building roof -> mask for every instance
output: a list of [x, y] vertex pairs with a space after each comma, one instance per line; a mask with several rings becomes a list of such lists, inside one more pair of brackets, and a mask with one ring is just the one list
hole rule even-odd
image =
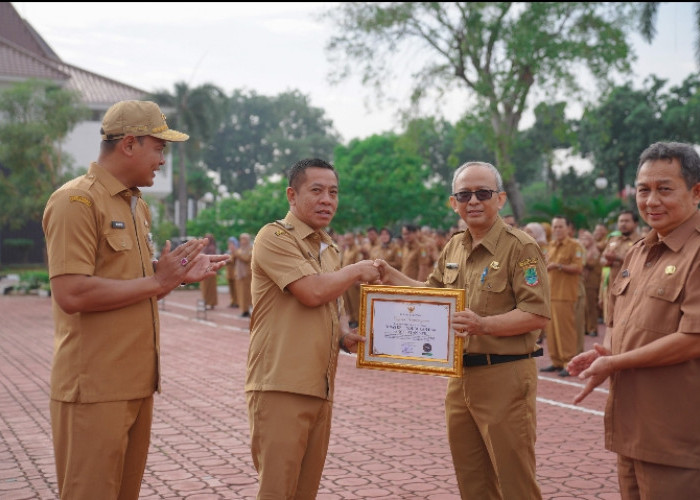
[[77, 90], [82, 97], [83, 103], [93, 109], [105, 109], [118, 100], [142, 99], [149, 93], [143, 90], [97, 74], [62, 61], [31, 25], [21, 18], [10, 2], [0, 2], [0, 81], [23, 81], [29, 79], [46, 79], [54, 81], [69, 89]]
[[66, 82], [70, 77], [70, 75], [60, 70], [55, 62], [39, 56], [13, 43], [0, 35], [0, 79], [12, 81], [14, 80], [21, 81], [31, 78], [54, 80], [60, 82]]
[[10, 2], [0, 2], [0, 36], [12, 42], [18, 46], [32, 53], [50, 60], [61, 61], [57, 55], [29, 23], [26, 23], [19, 15]]

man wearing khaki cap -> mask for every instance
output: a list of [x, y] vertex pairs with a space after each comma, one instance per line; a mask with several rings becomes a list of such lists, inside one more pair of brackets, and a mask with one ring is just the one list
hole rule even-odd
[[151, 216], [138, 188], [152, 185], [155, 174], [164, 163], [164, 149], [167, 141], [186, 141], [189, 135], [169, 129], [164, 116], [156, 103], [143, 101], [124, 101], [111, 106], [102, 121], [100, 154], [87, 173], [68, 182], [53, 193], [46, 205], [43, 220], [51, 282], [55, 328], [50, 407], [59, 494], [62, 499], [137, 499], [148, 453], [154, 392], [160, 389], [159, 364], [159, 324], [157, 300], [182, 283], [195, 282], [212, 275], [225, 264], [229, 256], [200, 254], [207, 239], [194, 239], [172, 250], [169, 240], [165, 244], [159, 260], [155, 262], [150, 230]]

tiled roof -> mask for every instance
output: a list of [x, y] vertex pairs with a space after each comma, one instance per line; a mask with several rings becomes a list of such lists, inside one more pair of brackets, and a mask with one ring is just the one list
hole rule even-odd
[[147, 95], [146, 91], [119, 82], [63, 62], [33, 28], [21, 18], [10, 2], [0, 2], [0, 81], [21, 81], [32, 78], [63, 82], [66, 88], [76, 90], [81, 94], [84, 103], [94, 109], [106, 108], [116, 101], [135, 99], [142, 99]]
[[10, 2], [0, 2], [0, 36], [20, 47], [34, 54], [51, 60], [60, 61], [60, 58], [56, 54], [36, 31], [27, 23], [21, 18]]
[[21, 80], [32, 78], [64, 81], [70, 78], [70, 75], [60, 70], [55, 62], [38, 56], [16, 45], [0, 36], [0, 79]]
[[57, 66], [62, 71], [70, 74], [70, 79], [67, 83], [66, 88], [77, 90], [83, 96], [83, 101], [86, 105], [98, 107], [105, 106], [109, 106], [116, 102], [124, 100], [138, 100], [142, 99], [148, 95], [146, 91], [133, 87], [68, 64], [62, 63]]

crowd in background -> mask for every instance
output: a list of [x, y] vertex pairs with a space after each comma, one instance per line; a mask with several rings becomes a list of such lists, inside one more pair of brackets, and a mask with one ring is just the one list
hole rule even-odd
[[[566, 366], [572, 357], [583, 351], [585, 335], [598, 336], [599, 330], [603, 330], [607, 304], [608, 286], [614, 279], [628, 249], [648, 232], [648, 227], [639, 228], [637, 213], [625, 209], [619, 214], [615, 229], [599, 224], [592, 228], [575, 228], [568, 218], [557, 216], [551, 221], [531, 222], [520, 227], [513, 215], [504, 215], [502, 220], [512, 227], [522, 229], [537, 241], [547, 259], [564, 243], [571, 251], [565, 262], [548, 262], [551, 268], [548, 273], [554, 289], [552, 299], [562, 313], [555, 324], [553, 320], [542, 333], [538, 343], [543, 343], [547, 337], [548, 352], [556, 357], [552, 365], [542, 370], [556, 373], [563, 377], [569, 376]], [[401, 227], [401, 233], [395, 235], [387, 228], [369, 227], [363, 232], [330, 233], [341, 250], [343, 265], [348, 265], [363, 259], [382, 259], [406, 275], [419, 281], [426, 280], [446, 243], [455, 233], [465, 230], [462, 225], [455, 225], [447, 231], [407, 224]], [[344, 301], [351, 328], [359, 324], [360, 288], [358, 284], [345, 292]], [[556, 219], [563, 222], [565, 231], [557, 240], [552, 233], [552, 225]]]
[[[554, 332], [558, 326], [550, 324], [542, 333], [539, 344], [550, 335], [550, 352], [560, 352], [560, 344], [570, 345], [559, 366], [553, 365], [560, 376], [569, 376], [565, 366], [569, 359], [583, 350], [585, 335], [597, 336], [600, 329], [604, 329], [605, 312], [607, 304], [608, 284], [614, 280], [626, 252], [632, 244], [646, 234], [648, 227], [638, 227], [637, 213], [628, 210], [620, 212], [615, 229], [599, 223], [594, 228], [575, 228], [571, 221], [563, 217], [554, 217], [564, 221], [567, 230], [565, 235], [574, 245], [574, 255], [581, 260], [580, 270], [574, 270], [573, 277], [563, 283], [559, 292], [574, 298], [571, 305], [573, 309], [564, 331]], [[366, 259], [382, 259], [408, 276], [419, 281], [426, 281], [447, 241], [456, 233], [465, 230], [462, 220], [448, 230], [439, 230], [427, 226], [403, 225], [400, 233], [394, 234], [387, 226], [379, 229], [371, 225], [364, 231], [329, 232], [341, 251], [343, 267]], [[252, 306], [250, 294], [252, 239], [248, 233], [242, 233], [240, 239], [233, 236], [228, 239], [228, 253], [232, 257], [225, 269], [230, 297], [229, 308], [241, 308], [241, 317], [249, 317]], [[546, 257], [550, 250], [559, 245], [552, 234], [552, 221], [532, 222], [520, 226], [513, 215], [504, 215], [502, 220], [512, 227], [522, 229], [536, 240]], [[343, 297], [350, 325], [355, 328], [359, 324], [360, 284], [349, 288]], [[203, 283], [203, 297], [209, 309], [217, 304]], [[556, 267], [549, 273], [556, 286], [563, 276]]]

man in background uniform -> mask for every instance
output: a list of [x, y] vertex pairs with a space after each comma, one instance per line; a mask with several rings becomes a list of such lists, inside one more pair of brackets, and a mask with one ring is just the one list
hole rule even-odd
[[626, 254], [634, 243], [642, 239], [637, 230], [638, 222], [638, 215], [630, 210], [624, 210], [619, 215], [617, 221], [617, 228], [621, 234], [617, 236], [611, 236], [601, 254], [601, 265], [609, 267], [609, 272], [601, 285], [601, 296], [600, 299], [605, 321], [609, 314], [608, 310], [609, 290], [620, 270], [621, 265], [624, 260]]
[[575, 306], [579, 296], [579, 285], [580, 277], [583, 267], [583, 251], [581, 245], [570, 236], [566, 218], [562, 216], [555, 216], [552, 220], [552, 239], [548, 245], [547, 256], [547, 268], [551, 290], [551, 306], [552, 320], [547, 327], [546, 336], [548, 352], [552, 364], [539, 370], [543, 372], [557, 372], [560, 377], [568, 377], [567, 364], [578, 352], [579, 337], [575, 321], [576, 317]]

